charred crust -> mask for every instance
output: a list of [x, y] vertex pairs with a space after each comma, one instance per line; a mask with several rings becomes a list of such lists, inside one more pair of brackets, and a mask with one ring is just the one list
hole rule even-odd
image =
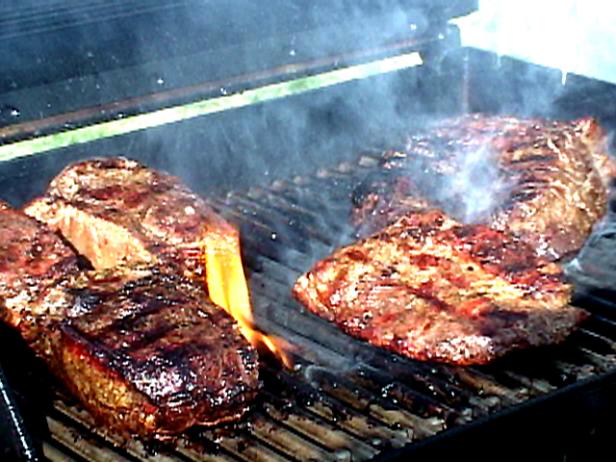
[[538, 257], [529, 245], [507, 232], [494, 230], [482, 225], [464, 225], [454, 221], [438, 210], [428, 210], [421, 212], [407, 212], [394, 223], [369, 237], [336, 251], [299, 279], [293, 290], [294, 296], [314, 313], [336, 323], [346, 332], [378, 346], [415, 359], [435, 361], [464, 365], [486, 363], [516, 348], [559, 342], [572, 330], [583, 316], [578, 309], [568, 306], [572, 288], [565, 282], [563, 273], [556, 265]]
[[[554, 121], [474, 114], [445, 120], [410, 136], [403, 151], [394, 156], [386, 153], [381, 157], [389, 172], [397, 174], [387, 181], [379, 180], [375, 173], [365, 182], [374, 185], [366, 193], [358, 195], [354, 202], [353, 221], [363, 235], [386, 226], [408, 211], [404, 200], [409, 197], [423, 197], [427, 200], [424, 209], [440, 207], [457, 219], [465, 218], [464, 211], [458, 204], [464, 192], [448, 191], [449, 183], [447, 179], [458, 172], [460, 159], [479, 149], [487, 149], [494, 154], [500, 175], [509, 186], [496, 207], [484, 215], [477, 217], [477, 221], [501, 229], [508, 229], [519, 238], [536, 247], [537, 254], [556, 260], [579, 249], [592, 229], [592, 224], [606, 212], [608, 204], [606, 187], [616, 174], [616, 162], [607, 154], [605, 134], [597, 122], [590, 118], [571, 121]], [[417, 182], [411, 190], [399, 186], [410, 177]], [[562, 223], [567, 230], [565, 234], [555, 231], [557, 223]], [[432, 181], [421, 181], [427, 177]]]
[[[79, 372], [65, 378], [86, 405], [103, 422], [113, 420], [112, 426], [124, 425], [132, 433], [175, 433], [195, 424], [206, 424], [235, 418], [243, 413], [259, 389], [256, 352], [241, 335], [234, 322], [224, 311], [206, 302], [203, 291], [188, 280], [159, 268], [147, 276], [126, 282], [116, 281], [108, 274], [96, 280], [90, 280], [72, 291], [79, 315], [61, 324], [62, 344], [66, 360]], [[96, 369], [96, 380], [101, 382], [101, 390], [123, 389], [122, 401], [147, 403], [156, 417], [152, 427], [144, 426], [127, 416], [124, 424], [116, 422], [107, 407], [124, 408], [110, 390], [103, 395], [83, 384], [95, 379], [87, 377], [89, 364]], [[105, 406], [100, 405], [104, 401], [110, 401]]]

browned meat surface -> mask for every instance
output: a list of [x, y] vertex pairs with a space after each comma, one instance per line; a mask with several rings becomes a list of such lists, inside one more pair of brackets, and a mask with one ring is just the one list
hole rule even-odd
[[226, 312], [209, 302], [204, 289], [177, 274], [177, 268], [160, 266], [156, 269], [132, 266], [79, 274], [75, 253], [47, 226], [15, 210], [4, 208], [0, 211], [0, 318], [16, 329], [99, 421], [119, 432], [149, 436], [177, 433], [195, 424], [207, 425], [236, 419], [243, 413], [259, 388], [256, 352], [240, 333], [235, 322]]
[[351, 220], [359, 236], [364, 237], [390, 224], [398, 217], [408, 212], [419, 212], [433, 208], [431, 202], [423, 196], [421, 190], [409, 175], [388, 175], [386, 170], [367, 177], [354, 191], [352, 196], [353, 204]]
[[203, 268], [199, 259], [202, 237], [207, 227], [228, 228], [231, 233], [233, 229], [199, 197], [193, 193], [175, 177], [150, 169], [132, 160], [118, 157], [89, 160], [69, 166], [52, 181], [44, 198], [35, 200], [25, 208], [25, 212], [61, 232], [68, 241], [98, 269], [112, 268], [118, 265], [135, 263], [154, 264], [161, 262], [177, 265], [188, 276], [202, 276]]
[[54, 336], [53, 323], [66, 315], [66, 295], [64, 289], [77, 272], [77, 260], [73, 251], [53, 231], [20, 212], [12, 209], [8, 205], [0, 203], [0, 319], [18, 330], [25, 340], [29, 342], [38, 354], [51, 362], [50, 338]]
[[[469, 221], [468, 208], [487, 198], [493, 206], [473, 216], [470, 221], [484, 223], [496, 229], [511, 231], [535, 249], [541, 255], [556, 260], [578, 250], [590, 233], [593, 225], [606, 212], [608, 183], [616, 174], [616, 163], [607, 155], [605, 134], [593, 119], [565, 122], [495, 116], [472, 115], [448, 120], [425, 132], [410, 137], [404, 150], [387, 152], [383, 160], [383, 171], [387, 171], [387, 187], [381, 183], [365, 186], [356, 198], [354, 221], [362, 223], [362, 228], [374, 231], [408, 210], [408, 197], [422, 196], [461, 221]], [[469, 178], [461, 182], [460, 178], [471, 162], [481, 165], [492, 162], [496, 171], [494, 182], [498, 181], [501, 187], [496, 188], [489, 184], [483, 190], [474, 183], [481, 183], [482, 178]], [[417, 184], [409, 190], [406, 186], [409, 176]], [[474, 174], [480, 176], [484, 173], [480, 168]]]
[[61, 325], [61, 339], [58, 352], [67, 385], [99, 421], [118, 430], [144, 435], [176, 433], [196, 424], [209, 425], [235, 419], [242, 415], [259, 389], [256, 353], [240, 333], [236, 324], [228, 314], [207, 301], [203, 290], [176, 274], [146, 269], [132, 269], [129, 276], [121, 271], [93, 273], [83, 277], [72, 291], [74, 301], [71, 310], [73, 317]]
[[569, 306], [571, 290], [558, 266], [536, 256], [532, 249], [509, 234], [480, 225], [462, 225], [436, 209], [422, 212], [409, 212], [375, 235], [338, 250], [317, 264], [297, 281], [293, 290], [295, 296], [311, 311], [336, 324], [347, 333], [376, 345], [419, 360], [432, 360], [464, 365], [485, 363], [517, 348], [561, 342], [585, 316], [585, 312]]

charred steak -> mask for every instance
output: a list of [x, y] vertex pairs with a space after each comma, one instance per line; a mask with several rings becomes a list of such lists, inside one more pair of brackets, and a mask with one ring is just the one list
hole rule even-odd
[[82, 273], [78, 271], [76, 254], [51, 229], [20, 212], [4, 206], [0, 211], [0, 319], [19, 331], [22, 336], [99, 421], [120, 432], [150, 436], [179, 432], [195, 424], [205, 425], [232, 420], [241, 415], [258, 390], [257, 354], [240, 333], [236, 324], [228, 314], [208, 301], [205, 290], [177, 273], [177, 267], [151, 269], [134, 266]]
[[235, 231], [206, 204], [204, 200], [190, 191], [178, 178], [148, 168], [135, 161], [120, 157], [93, 159], [71, 165], [62, 171], [51, 183], [45, 196], [34, 201], [24, 209], [27, 214], [45, 223], [62, 234], [75, 248], [91, 262], [95, 269], [111, 268], [123, 264], [156, 264], [160, 262], [177, 265], [187, 277], [202, 276], [203, 266], [198, 258], [202, 252], [202, 238], [208, 227], [223, 228], [225, 233]]
[[188, 280], [171, 272], [147, 269], [139, 270], [132, 268], [130, 277], [117, 270], [84, 275], [72, 288], [74, 316], [60, 325], [61, 336], [58, 353], [67, 386], [101, 422], [118, 430], [144, 435], [178, 433], [193, 425], [210, 425], [235, 419], [242, 415], [258, 391], [259, 384], [256, 352], [241, 334], [236, 323], [226, 312], [207, 301], [204, 291]]
[[376, 345], [419, 360], [431, 360], [464, 365], [486, 363], [514, 349], [561, 342], [585, 316], [585, 312], [569, 306], [571, 287], [564, 282], [563, 273], [557, 265], [537, 256], [530, 247], [508, 233], [491, 229], [482, 225], [463, 225], [436, 209], [420, 212], [409, 212], [381, 231], [365, 239], [336, 251], [298, 279], [293, 290], [294, 296], [312, 312], [336, 324], [345, 332]]
[[67, 304], [65, 289], [72, 279], [78, 272], [76, 255], [62, 239], [44, 225], [0, 202], [0, 319], [18, 330], [21, 335], [33, 348], [41, 356], [52, 366], [53, 358], [51, 347], [56, 334], [54, 323], [66, 316]]
[[[440, 207], [460, 221], [486, 224], [496, 229], [510, 231], [533, 247], [540, 255], [556, 260], [578, 250], [590, 233], [593, 225], [606, 212], [608, 183], [616, 174], [616, 164], [607, 154], [605, 134], [593, 119], [584, 119], [568, 122], [494, 116], [473, 115], [447, 120], [428, 130], [410, 137], [402, 150], [386, 152], [381, 169], [387, 174], [375, 181], [370, 179], [355, 193], [353, 221], [364, 231], [374, 231], [406, 211], [412, 210], [408, 205], [409, 198], [422, 197], [433, 206]], [[491, 178], [485, 167], [491, 163], [494, 167]]]

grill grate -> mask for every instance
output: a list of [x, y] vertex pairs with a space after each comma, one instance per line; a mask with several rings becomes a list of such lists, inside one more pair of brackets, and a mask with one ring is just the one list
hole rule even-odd
[[305, 311], [290, 297], [290, 287], [297, 276], [334, 248], [353, 239], [346, 223], [351, 204], [350, 192], [378, 163], [379, 150], [362, 156], [356, 164], [344, 163], [335, 169], [289, 180], [212, 200], [213, 205], [241, 227], [257, 322], [264, 330], [283, 336], [298, 347], [294, 354], [298, 368], [293, 371], [280, 370], [265, 360], [261, 370], [263, 390], [253, 410], [241, 423], [221, 428], [191, 430], [178, 441], [176, 446], [162, 444], [153, 452], [137, 441], [123, 443], [95, 427], [89, 415], [77, 405], [58, 398], [47, 418], [50, 434], [44, 446], [45, 455], [51, 460], [152, 461], [281, 461], [312, 460], [340, 462], [368, 460], [386, 452], [495, 414], [589, 378], [595, 378], [616, 370], [616, 316], [594, 315], [561, 346], [533, 350], [533, 361], [528, 361], [528, 352], [515, 353], [488, 366], [467, 368], [415, 362], [372, 347], [341, 334], [335, 327]]

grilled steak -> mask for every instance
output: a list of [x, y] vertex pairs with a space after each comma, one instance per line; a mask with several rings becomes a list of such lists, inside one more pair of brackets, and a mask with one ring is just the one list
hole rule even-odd
[[294, 296], [311, 311], [336, 324], [348, 334], [414, 359], [439, 361], [464, 365], [485, 363], [517, 348], [554, 343], [563, 340], [585, 316], [584, 311], [568, 306], [572, 288], [565, 283], [562, 272], [556, 264], [536, 256], [530, 247], [509, 234], [480, 225], [463, 225], [437, 210], [409, 212], [381, 231], [370, 237], [336, 251], [298, 279], [293, 290]]
[[17, 329], [25, 340], [31, 344], [35, 351], [53, 366], [51, 344], [56, 333], [54, 326], [55, 321], [63, 319], [67, 310], [65, 288], [78, 271], [76, 255], [68, 245], [63, 242], [59, 236], [42, 224], [0, 202], [0, 317], [4, 322]]
[[[364, 230], [374, 231], [408, 210], [408, 199], [420, 196], [460, 220], [484, 223], [496, 229], [510, 231], [533, 247], [541, 255], [556, 260], [579, 249], [591, 231], [593, 224], [606, 212], [608, 183], [616, 174], [616, 164], [606, 153], [606, 138], [598, 124], [591, 119], [564, 122], [494, 116], [472, 115], [446, 121], [426, 132], [410, 137], [404, 150], [386, 152], [382, 166], [388, 181], [381, 180], [364, 183], [355, 198], [354, 222]], [[495, 177], [482, 180], [490, 183], [481, 188], [482, 178], [464, 177], [464, 173], [473, 168], [475, 177], [486, 176], [480, 167], [494, 163]], [[490, 206], [469, 217], [468, 210], [483, 201]], [[416, 182], [408, 187], [408, 176]]]
[[224, 228], [224, 232], [232, 233], [236, 231], [220, 217], [199, 197], [193, 193], [175, 177], [150, 169], [132, 160], [117, 157], [90, 160], [74, 164], [66, 168], [52, 181], [44, 198], [35, 200], [25, 208], [25, 212], [59, 231], [83, 255], [91, 262], [95, 269], [105, 269], [124, 264], [155, 264], [160, 263], [177, 265], [187, 276], [198, 277], [204, 272], [199, 257], [202, 253], [202, 237], [209, 227]]
[[242, 414], [258, 390], [257, 354], [240, 333], [236, 324], [227, 313], [206, 300], [205, 292], [182, 277], [167, 271], [131, 268], [129, 276], [120, 270], [86, 274], [71, 291], [74, 298], [71, 318], [60, 326], [61, 336], [58, 353], [67, 386], [101, 422], [118, 430], [144, 435], [176, 433], [196, 424], [209, 425], [236, 419]]
[[0, 319], [19, 331], [22, 336], [98, 420], [118, 431], [149, 436], [179, 432], [195, 424], [212, 424], [235, 419], [241, 415], [258, 390], [257, 354], [240, 333], [236, 324], [229, 315], [209, 302], [204, 290], [176, 273], [177, 268], [161, 267], [155, 270], [133, 266], [95, 272], [79, 273], [76, 254], [51, 229], [20, 212], [3, 205], [0, 209]]

